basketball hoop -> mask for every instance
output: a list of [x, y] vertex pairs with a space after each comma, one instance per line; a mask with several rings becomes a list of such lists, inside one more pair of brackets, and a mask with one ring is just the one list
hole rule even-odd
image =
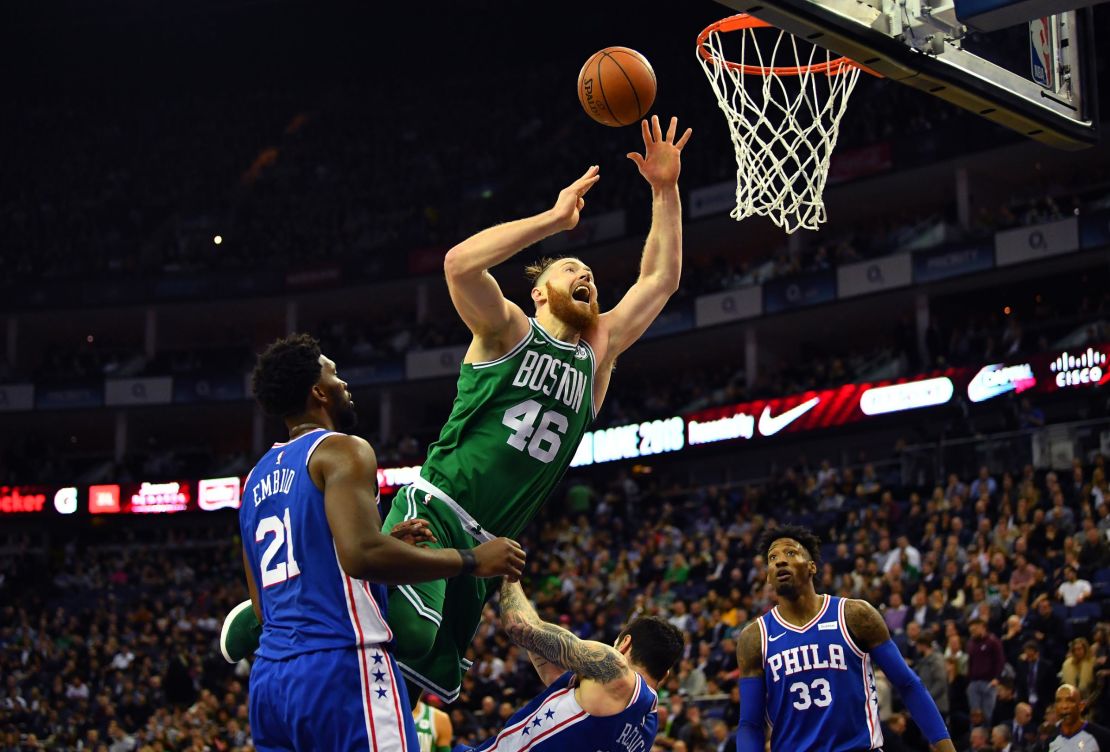
[[[736, 206], [730, 214], [737, 221], [753, 215], [767, 216], [789, 234], [801, 228], [815, 230], [827, 218], [822, 196], [840, 122], [861, 70], [873, 71], [749, 15], [741, 13], [710, 25], [698, 35], [698, 57], [727, 119], [734, 144], [737, 164]], [[723, 50], [722, 36], [729, 32], [741, 32], [738, 63], [729, 61]]]

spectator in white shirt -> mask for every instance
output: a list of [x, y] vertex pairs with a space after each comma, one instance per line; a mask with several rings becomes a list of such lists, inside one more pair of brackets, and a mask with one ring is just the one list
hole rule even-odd
[[1089, 581], [1078, 578], [1078, 574], [1075, 568], [1070, 566], [1065, 569], [1066, 581], [1060, 585], [1057, 592], [1060, 598], [1067, 607], [1072, 607], [1084, 601], [1092, 591], [1092, 587]]
[[907, 536], [903, 535], [898, 537], [897, 542], [897, 547], [887, 558], [886, 562], [883, 567], [884, 574], [888, 573], [895, 562], [901, 564], [903, 569], [913, 569], [920, 572], [921, 566], [921, 555], [918, 549], [911, 545]]

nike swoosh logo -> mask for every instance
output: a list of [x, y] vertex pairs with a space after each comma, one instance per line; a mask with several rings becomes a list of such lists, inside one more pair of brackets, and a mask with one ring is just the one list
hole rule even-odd
[[765, 407], [759, 419], [758, 428], [761, 435], [766, 436], [771, 436], [781, 431], [819, 403], [820, 397], [815, 397], [796, 406], [777, 416], [772, 416], [769, 405]]
[[534, 338], [532, 342], [535, 344], [543, 345], [546, 344], [546, 340], [545, 340], [541, 338]]
[[767, 640], [769, 641], [767, 642], [773, 642], [785, 635], [787, 633], [781, 633], [777, 635], [772, 637], [773, 636], [768, 636]]

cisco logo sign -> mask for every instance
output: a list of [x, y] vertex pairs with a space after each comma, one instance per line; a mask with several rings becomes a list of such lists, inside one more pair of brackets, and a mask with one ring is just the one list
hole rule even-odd
[[1058, 356], [1050, 365], [1050, 369], [1055, 375], [1056, 387], [1061, 388], [1093, 384], [1097, 385], [1101, 382], [1106, 371], [1107, 355], [1090, 347], [1084, 352], [1078, 355], [1072, 355], [1065, 351]]

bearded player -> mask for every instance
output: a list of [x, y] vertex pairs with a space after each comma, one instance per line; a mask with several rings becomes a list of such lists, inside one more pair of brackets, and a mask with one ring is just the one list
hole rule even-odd
[[[529, 269], [534, 317], [506, 298], [489, 270], [545, 238], [577, 226], [587, 192], [601, 179], [596, 165], [560, 193], [553, 207], [538, 215], [486, 229], [450, 249], [444, 265], [451, 301], [473, 336], [460, 370], [457, 394], [450, 417], [429, 452], [417, 481], [397, 493], [385, 525], [418, 518], [427, 520], [439, 546], [454, 547], [521, 532], [567, 469], [582, 437], [603, 402], [615, 359], [643, 334], [678, 287], [681, 269], [682, 233], [679, 191], [680, 153], [692, 133], [688, 128], [676, 141], [678, 121], [672, 117], [665, 135], [656, 117], [641, 124], [646, 153], [628, 154], [652, 189], [652, 223], [642, 254], [639, 278], [613, 310], [599, 314], [593, 270], [575, 257], [546, 261]], [[470, 665], [463, 657], [478, 626], [488, 586], [476, 577], [458, 577], [395, 589], [389, 597], [389, 620], [397, 637], [397, 654], [415, 697], [420, 693], [413, 683], [452, 702], [457, 697], [463, 673]]]
[[[587, 192], [601, 179], [596, 165], [561, 192], [552, 208], [540, 214], [489, 228], [450, 249], [444, 265], [451, 300], [473, 336], [460, 369], [457, 394], [450, 417], [429, 452], [417, 481], [397, 492], [383, 526], [389, 531], [402, 521], [424, 519], [436, 541], [428, 546], [465, 549], [498, 536], [515, 536], [527, 525], [570, 464], [582, 437], [604, 400], [616, 358], [643, 334], [679, 286], [682, 249], [681, 205], [677, 183], [681, 167], [680, 153], [692, 133], [688, 128], [676, 141], [678, 121], [672, 117], [665, 135], [656, 116], [640, 125], [646, 152], [628, 154], [652, 190], [652, 224], [643, 249], [638, 280], [612, 310], [600, 315], [592, 270], [576, 257], [545, 261], [528, 269], [534, 317], [506, 298], [488, 270], [545, 238], [577, 227]], [[488, 585], [468, 575], [392, 589], [389, 597], [388, 620], [396, 637], [395, 651], [413, 699], [427, 689], [451, 703], [458, 695], [463, 673], [470, 666], [464, 656], [480, 622]], [[241, 624], [233, 632], [249, 634], [250, 624]]]
[[759, 544], [768, 565], [767, 580], [778, 596], [778, 605], [742, 630], [737, 651], [740, 673], [740, 725], [737, 738], [738, 752], [764, 752], [766, 722], [771, 726], [771, 752], [847, 752], [882, 748], [883, 738], [879, 725], [878, 702], [871, 664], [872, 658], [899, 691], [908, 710], [935, 752], [956, 752], [936, 705], [916, 674], [907, 667], [878, 611], [869, 602], [816, 594], [813, 580], [819, 570], [819, 539], [805, 528], [789, 526], [765, 532]]

